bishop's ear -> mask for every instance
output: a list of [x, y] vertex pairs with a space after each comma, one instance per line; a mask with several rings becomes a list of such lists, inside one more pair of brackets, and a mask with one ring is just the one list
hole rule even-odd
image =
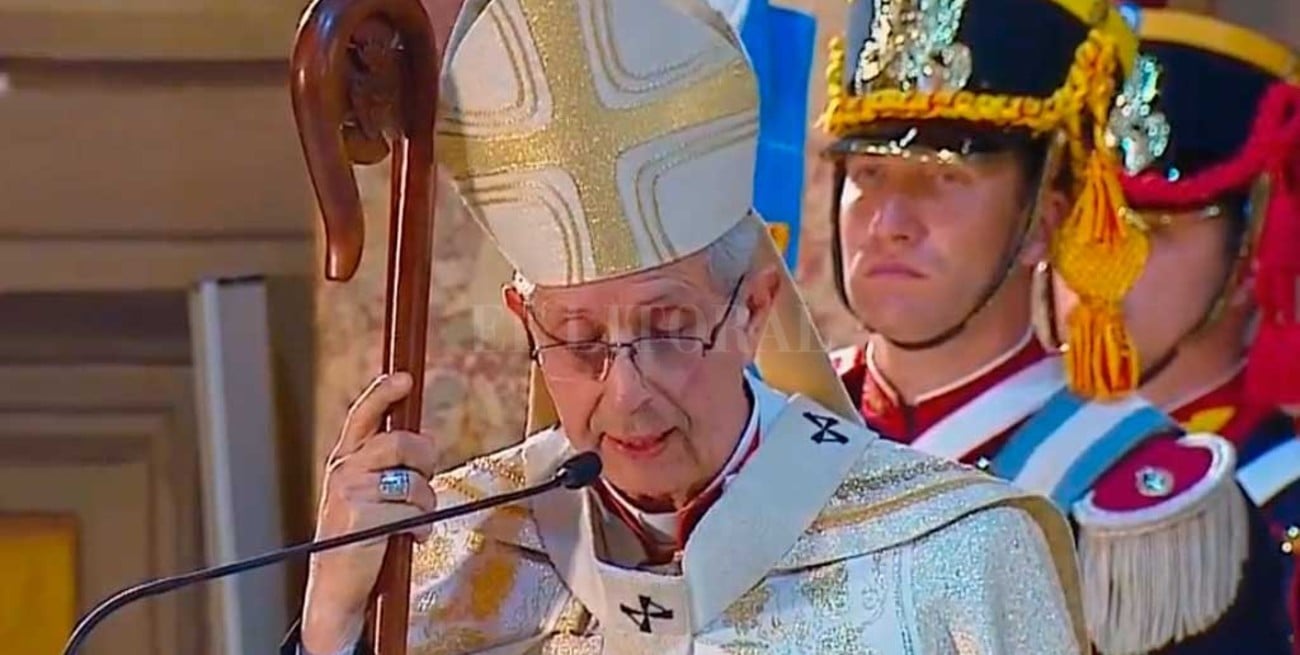
[[506, 307], [519, 321], [526, 329], [526, 302], [522, 292], [513, 284], [507, 283], [502, 285], [502, 297], [503, 303]]
[[747, 350], [755, 351], [764, 331], [781, 289], [782, 280], [776, 265], [766, 265], [754, 269], [749, 275], [745, 289], [737, 302], [740, 318], [743, 322], [743, 327], [747, 340]]

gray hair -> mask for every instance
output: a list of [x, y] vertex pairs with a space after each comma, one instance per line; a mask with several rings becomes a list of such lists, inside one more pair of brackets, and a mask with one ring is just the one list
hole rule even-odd
[[704, 249], [709, 273], [716, 290], [721, 294], [728, 295], [743, 276], [749, 272], [752, 267], [761, 234], [758, 222], [746, 219], [741, 221]]
[[[716, 290], [724, 296], [729, 295], [742, 277], [750, 271], [762, 235], [762, 230], [757, 221], [745, 219], [739, 222], [703, 250], [711, 281]], [[536, 285], [524, 277], [520, 272], [516, 271], [511, 282], [513, 288], [525, 298], [530, 297], [536, 289]]]

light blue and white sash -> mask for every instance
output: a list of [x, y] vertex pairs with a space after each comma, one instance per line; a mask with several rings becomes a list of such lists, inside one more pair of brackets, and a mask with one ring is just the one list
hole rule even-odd
[[1061, 361], [1053, 356], [1025, 368], [978, 396], [938, 422], [909, 445], [929, 454], [952, 460], [960, 460], [1040, 410], [1053, 395], [1064, 386]]
[[1280, 493], [1300, 480], [1300, 440], [1293, 436], [1280, 442], [1243, 465], [1237, 471], [1236, 476], [1237, 480], [1245, 492], [1257, 506], [1265, 505]]
[[1156, 432], [1179, 429], [1171, 417], [1136, 395], [1111, 403], [1085, 401], [1064, 386], [1011, 437], [992, 462], [990, 472], [1011, 481], [1022, 488], [1048, 496], [1060, 507], [1068, 511], [1072, 503], [1082, 497], [1102, 475], [1145, 439]]

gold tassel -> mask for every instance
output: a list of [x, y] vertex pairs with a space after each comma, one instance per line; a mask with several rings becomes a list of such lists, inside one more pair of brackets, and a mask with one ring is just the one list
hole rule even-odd
[[1122, 307], [1123, 297], [1140, 276], [1145, 264], [1148, 246], [1145, 237], [1126, 223], [1126, 208], [1119, 180], [1118, 162], [1112, 152], [1100, 147], [1088, 155], [1076, 201], [1066, 222], [1053, 241], [1053, 262], [1067, 283], [1080, 297], [1081, 303], [1069, 316], [1067, 342], [1067, 375], [1072, 390], [1088, 399], [1107, 400], [1123, 397], [1137, 389], [1140, 372], [1137, 350], [1124, 322]]
[[1062, 227], [1053, 235], [1051, 259], [1054, 268], [1082, 301], [1069, 317], [1066, 350], [1067, 377], [1072, 390], [1089, 399], [1112, 400], [1136, 391], [1140, 373], [1138, 353], [1123, 320], [1122, 301], [1144, 269], [1149, 246], [1145, 236], [1128, 223], [1128, 210], [1120, 182], [1121, 169], [1117, 152], [1108, 145], [1105, 132], [1111, 105], [1117, 55], [1113, 44], [1098, 36], [1080, 48], [1070, 78], [1072, 86], [1083, 95], [1084, 111], [1066, 126], [1071, 141], [1076, 188], [1075, 201]]
[[1115, 158], [1102, 150], [1094, 150], [1087, 159], [1082, 186], [1076, 203], [1068, 220], [1077, 221], [1079, 228], [1077, 238], [1086, 239], [1088, 244], [1109, 248], [1116, 247], [1125, 236], [1124, 212], [1125, 204], [1122, 188], [1119, 181], [1119, 170]]
[[1053, 236], [1051, 264], [1076, 294], [1094, 306], [1077, 314], [1068, 333], [1070, 387], [1089, 399], [1114, 399], [1136, 391], [1140, 368], [1136, 351], [1123, 323], [1121, 302], [1145, 267], [1148, 245], [1145, 236], [1128, 224], [1128, 210], [1121, 189], [1119, 155], [1107, 143], [1106, 128], [1112, 105], [1119, 57], [1117, 44], [1101, 31], [1094, 30], [1077, 50], [1065, 84], [1046, 101], [988, 94], [886, 90], [854, 96], [844, 87], [845, 43], [838, 37], [830, 42], [826, 72], [827, 104], [816, 125], [834, 136], [848, 137], [880, 118], [915, 120], [951, 119], [990, 125], [1016, 125], [1042, 134], [1056, 129], [1066, 137], [1075, 186], [1070, 214]]
[[[1206, 631], [1223, 616], [1236, 599], [1249, 549], [1247, 506], [1229, 471], [1223, 472], [1201, 499], [1171, 516], [1134, 526], [1117, 527], [1095, 524], [1085, 513], [1079, 516], [1081, 529], [1079, 544], [1085, 612], [1090, 637], [1101, 655], [1141, 655]], [[1206, 435], [1189, 437], [1192, 441]]]
[[1081, 303], [1073, 309], [1068, 319], [1068, 346], [1065, 352], [1066, 373], [1074, 391], [1087, 398], [1101, 400], [1115, 399], [1129, 393], [1137, 387], [1140, 371], [1136, 347], [1125, 325], [1121, 311], [1114, 304], [1102, 303], [1083, 298]]

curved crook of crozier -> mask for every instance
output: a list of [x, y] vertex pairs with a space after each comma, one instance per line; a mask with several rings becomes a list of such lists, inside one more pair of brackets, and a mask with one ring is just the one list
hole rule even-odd
[[439, 59], [430, 21], [419, 0], [316, 0], [307, 8], [299, 27], [291, 60], [291, 85], [293, 108], [308, 169], [326, 229], [326, 278], [346, 281], [354, 274], [363, 248], [364, 234], [362, 206], [351, 166], [378, 164], [393, 151], [402, 155], [406, 175], [432, 177], [431, 133], [435, 115]]
[[[383, 430], [419, 430], [426, 349], [433, 218], [433, 129], [436, 109], [439, 60], [432, 24], [420, 0], [315, 0], [305, 13], [293, 49], [291, 86], [294, 112], [309, 174], [317, 195], [326, 235], [326, 278], [332, 280], [350, 280], [359, 266], [364, 240], [364, 213], [352, 165], [374, 165], [392, 153], [392, 193], [383, 351], [383, 373], [409, 372], [414, 379], [408, 396], [389, 410]], [[370, 638], [375, 655], [405, 655], [412, 547], [411, 535], [390, 536], [371, 608]]]

